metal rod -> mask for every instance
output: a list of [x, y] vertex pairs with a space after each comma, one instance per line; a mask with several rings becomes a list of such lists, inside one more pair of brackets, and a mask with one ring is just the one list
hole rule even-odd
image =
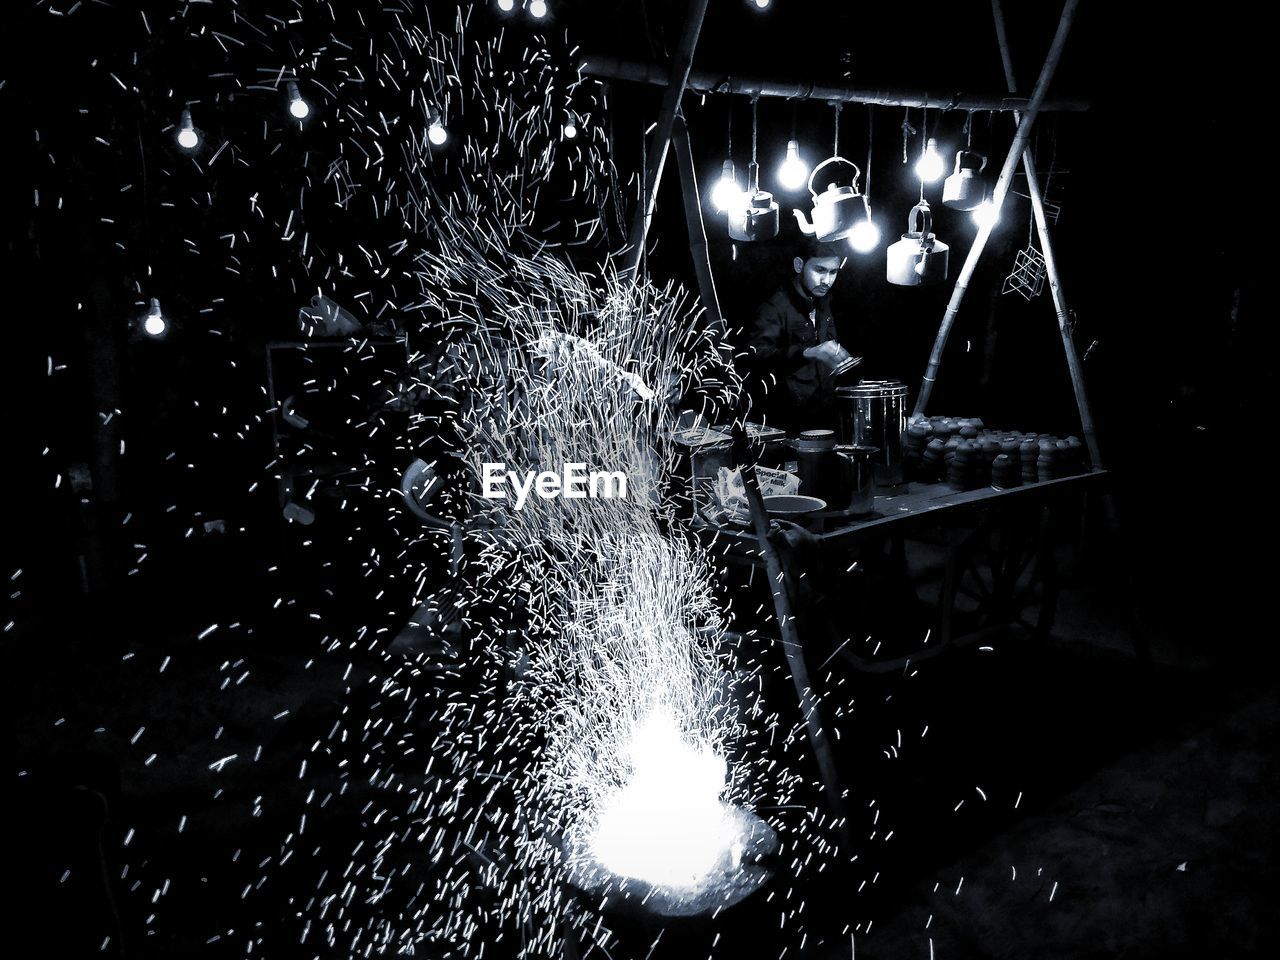
[[[1081, 366], [1071, 333], [1067, 298], [1061, 283], [1043, 202], [1043, 197], [1031, 150], [1024, 150], [1022, 160], [1034, 217], [1041, 245], [1061, 338], [1081, 423], [1081, 427], [1092, 465], [1096, 468], [1102, 468], [1103, 464]], [[992, 9], [1007, 85], [1011, 91], [1017, 88], [1001, 0], [992, 0]]]
[[913, 415], [922, 415], [927, 407], [942, 359], [944, 348], [968, 287], [1007, 194], [1014, 170], [1027, 147], [1030, 132], [1062, 55], [1079, 0], [1066, 0], [1057, 30], [1026, 111], [1021, 113], [1016, 133], [996, 184], [993, 200], [996, 215], [987, 225], [980, 227], [966, 258], [942, 320], [914, 408]]
[[712, 271], [708, 245], [702, 213], [702, 206], [687, 126], [684, 117], [678, 114], [675, 120], [673, 135], [675, 151], [682, 189], [682, 196], [688, 231], [693, 264], [709, 325], [719, 333], [725, 333], [725, 324], [720, 309]]
[[665, 95], [655, 130], [649, 170], [644, 172], [645, 193], [640, 199], [629, 237], [629, 246], [621, 273], [635, 278], [641, 260], [670, 141], [675, 117], [688, 80], [695, 50], [709, 0], [692, 0], [677, 54], [668, 72]]
[[[715, 74], [703, 71], [689, 71], [684, 87], [695, 92], [812, 101], [828, 101], [902, 107], [924, 107], [943, 110], [1013, 112], [1028, 109], [1030, 101], [1023, 97], [1006, 95], [962, 94], [939, 96], [916, 90], [842, 88], [802, 82]], [[597, 78], [619, 80], [662, 86], [670, 84], [670, 71], [663, 65], [599, 56], [585, 56], [579, 62], [581, 72]], [[1077, 98], [1044, 100], [1040, 107], [1040, 112], [1085, 112], [1091, 107], [1087, 100]]]

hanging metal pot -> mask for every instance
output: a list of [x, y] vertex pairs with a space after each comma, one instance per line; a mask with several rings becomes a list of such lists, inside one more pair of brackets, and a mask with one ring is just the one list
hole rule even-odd
[[915, 286], [945, 280], [948, 272], [949, 247], [931, 232], [932, 222], [929, 204], [923, 200], [909, 211], [908, 232], [902, 235], [901, 239], [888, 247], [886, 276], [890, 283], [905, 286]]
[[[811, 173], [808, 186], [813, 200], [811, 220], [800, 210], [792, 210], [801, 230], [806, 236], [814, 236], [822, 242], [846, 238], [864, 216], [864, 205], [858, 187], [860, 168], [850, 161], [838, 156], [833, 156], [819, 164]], [[828, 174], [819, 180], [819, 173], [829, 166], [840, 164], [852, 170], [852, 178], [845, 177], [846, 183]], [[826, 180], [826, 189], [819, 195], [814, 184]]]
[[777, 236], [779, 229], [779, 207], [771, 194], [758, 188], [758, 165], [753, 161], [749, 167], [747, 192], [745, 198], [745, 204], [728, 210], [728, 231], [731, 238], [738, 241], [751, 242], [767, 240]]
[[986, 185], [981, 175], [988, 162], [985, 156], [972, 151], [962, 149], [957, 152], [953, 174], [947, 177], [944, 183], [942, 202], [947, 206], [957, 210], [970, 211], [976, 208], [985, 197]]

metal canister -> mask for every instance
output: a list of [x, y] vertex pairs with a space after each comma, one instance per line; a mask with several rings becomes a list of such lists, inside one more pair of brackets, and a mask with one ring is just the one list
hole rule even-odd
[[900, 487], [905, 483], [903, 461], [902, 434], [906, 427], [907, 386], [898, 380], [865, 380], [856, 385], [838, 388], [836, 392], [840, 408], [842, 441], [853, 445], [879, 448], [874, 464], [875, 479], [878, 486], [884, 488]]
[[791, 443], [797, 455], [801, 494], [817, 497], [831, 503], [837, 498], [839, 489], [838, 463], [835, 454], [837, 439], [833, 430], [811, 430], [803, 432]]
[[865, 516], [874, 510], [874, 461], [879, 451], [873, 447], [841, 445], [836, 447], [836, 454], [841, 464], [841, 497], [832, 503], [833, 508], [842, 509], [854, 516]]

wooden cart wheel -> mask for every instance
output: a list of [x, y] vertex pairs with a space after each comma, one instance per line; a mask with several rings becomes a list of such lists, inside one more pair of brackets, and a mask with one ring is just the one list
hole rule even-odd
[[951, 562], [954, 587], [949, 608], [942, 612], [949, 620], [947, 633], [951, 636], [986, 634], [1013, 627], [1023, 628], [1038, 639], [1046, 639], [1052, 628], [1058, 592], [1057, 567], [1048, 530], [1048, 510], [997, 512], [980, 526], [971, 537], [955, 548]]

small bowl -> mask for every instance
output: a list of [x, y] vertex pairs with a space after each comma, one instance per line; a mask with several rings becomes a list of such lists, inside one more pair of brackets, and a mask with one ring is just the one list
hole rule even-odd
[[775, 495], [762, 497], [766, 510], [770, 515], [782, 517], [793, 517], [822, 512], [828, 507], [826, 501], [816, 497], [797, 495]]
[[812, 533], [822, 533], [825, 526], [824, 512], [829, 507], [825, 500], [810, 496], [794, 495], [763, 496], [764, 506], [769, 517], [787, 521], [797, 524]]

